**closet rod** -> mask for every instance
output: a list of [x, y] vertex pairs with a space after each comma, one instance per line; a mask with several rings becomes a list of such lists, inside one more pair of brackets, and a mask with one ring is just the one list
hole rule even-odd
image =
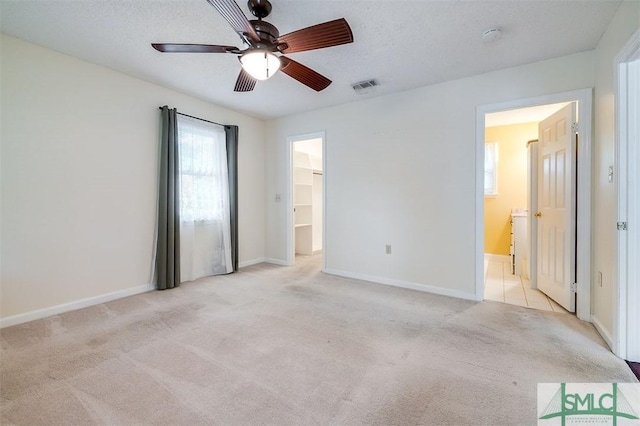
[[[198, 120], [214, 124], [219, 125], [225, 127], [226, 125], [212, 121], [204, 119], [186, 114], [178, 112], [175, 112], [179, 115], [180, 115]], [[159, 107], [159, 108], [161, 111], [163, 107]]]

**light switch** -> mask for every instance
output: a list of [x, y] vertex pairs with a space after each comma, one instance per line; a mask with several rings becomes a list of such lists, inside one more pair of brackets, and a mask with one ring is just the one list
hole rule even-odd
[[611, 183], [613, 182], [614, 176], [614, 171], [613, 166], [609, 166], [608, 171], [608, 182]]

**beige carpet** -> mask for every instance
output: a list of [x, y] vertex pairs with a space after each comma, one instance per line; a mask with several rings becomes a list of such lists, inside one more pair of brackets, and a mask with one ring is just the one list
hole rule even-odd
[[169, 291], [148, 293], [2, 330], [0, 409], [2, 425], [115, 424], [235, 425], [394, 424], [516, 425], [536, 423], [536, 383], [541, 382], [631, 382], [637, 381], [625, 363], [611, 354], [592, 326], [570, 315], [539, 311], [493, 302], [477, 303], [325, 275], [317, 271], [319, 258], [300, 258], [295, 269], [259, 264], [229, 276], [204, 279]]

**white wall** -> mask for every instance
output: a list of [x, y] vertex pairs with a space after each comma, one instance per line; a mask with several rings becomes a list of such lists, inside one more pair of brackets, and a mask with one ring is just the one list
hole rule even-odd
[[159, 106], [166, 104], [188, 114], [239, 127], [239, 259], [241, 263], [264, 259], [265, 253], [265, 161], [264, 122], [122, 74], [0, 34], [1, 52], [1, 217], [1, 319], [116, 292], [134, 292], [149, 284], [155, 225], [157, 148], [159, 137]]
[[616, 198], [615, 185], [608, 182], [608, 167], [614, 164], [615, 142], [615, 104], [614, 95], [615, 91], [614, 60], [629, 38], [640, 26], [640, 1], [625, 1], [621, 5], [595, 50], [596, 66], [594, 108], [595, 121], [593, 191], [593, 216], [594, 222], [592, 276], [596, 278], [598, 270], [603, 273], [602, 287], [594, 280], [592, 295], [592, 315], [601, 330], [610, 337], [613, 329], [613, 305], [615, 301], [615, 277], [617, 229]]
[[[594, 84], [593, 51], [430, 86], [406, 92], [282, 118], [267, 122], [268, 138], [267, 257], [286, 260], [286, 202], [274, 203], [274, 193], [286, 194], [287, 136], [326, 131], [326, 209], [325, 252], [327, 271], [410, 287], [417, 284], [431, 291], [470, 298], [474, 296], [475, 234], [475, 154], [476, 106], [590, 87]], [[392, 244], [392, 255], [385, 255], [385, 244]]]

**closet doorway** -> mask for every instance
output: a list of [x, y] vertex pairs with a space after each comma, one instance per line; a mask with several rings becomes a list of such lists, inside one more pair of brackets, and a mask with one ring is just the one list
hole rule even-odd
[[324, 234], [325, 190], [324, 133], [313, 134], [296, 136], [289, 138], [290, 152], [290, 188], [289, 223], [288, 265], [294, 265], [297, 259], [304, 259], [306, 263], [322, 265], [324, 270]]

